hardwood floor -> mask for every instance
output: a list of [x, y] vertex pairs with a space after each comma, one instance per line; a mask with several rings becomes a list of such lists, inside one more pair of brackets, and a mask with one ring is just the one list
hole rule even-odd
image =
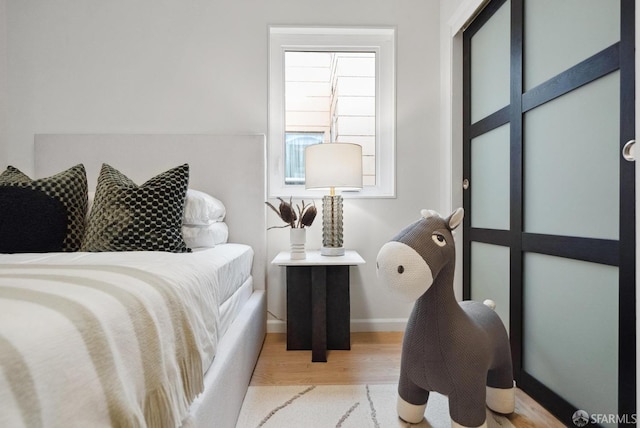
[[[374, 384], [397, 383], [399, 374], [402, 332], [376, 332], [374, 333], [351, 333], [351, 351], [327, 351], [328, 363], [311, 363], [311, 351], [286, 351], [286, 335], [271, 333], [267, 336], [254, 372], [250, 385], [299, 385]], [[516, 393], [516, 412], [508, 418], [517, 427], [547, 427], [552, 428], [565, 426], [522, 391], [518, 389]]]

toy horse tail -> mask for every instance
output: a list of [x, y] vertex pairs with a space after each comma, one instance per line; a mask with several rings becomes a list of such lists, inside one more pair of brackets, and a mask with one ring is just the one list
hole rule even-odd
[[493, 300], [489, 299], [487, 299], [483, 301], [483, 304], [491, 309], [495, 311], [496, 305], [496, 304]]

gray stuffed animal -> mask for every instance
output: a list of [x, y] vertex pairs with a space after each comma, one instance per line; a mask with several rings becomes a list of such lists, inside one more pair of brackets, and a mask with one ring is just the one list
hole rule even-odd
[[393, 291], [416, 303], [408, 321], [403, 342], [397, 409], [399, 417], [409, 423], [418, 423], [423, 419], [430, 390], [448, 396], [452, 427], [486, 427], [486, 406], [499, 413], [507, 414], [514, 412], [515, 404], [512, 365], [508, 335], [498, 315], [488, 305], [471, 301], [456, 302], [453, 289], [455, 249], [452, 231], [462, 222], [463, 210], [459, 208], [445, 219], [432, 211], [423, 210], [421, 219], [407, 227], [381, 248], [377, 257], [377, 276]]

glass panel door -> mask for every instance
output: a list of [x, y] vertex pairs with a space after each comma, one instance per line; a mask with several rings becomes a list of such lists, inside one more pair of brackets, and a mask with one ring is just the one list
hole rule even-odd
[[524, 118], [524, 228], [526, 232], [535, 233], [609, 239], [617, 240], [619, 232], [619, 167], [620, 79], [619, 72], [614, 72], [525, 113]]
[[620, 41], [620, 2], [609, 0], [535, 0], [524, 2], [524, 34], [526, 49], [524, 50], [525, 78], [525, 90], [530, 90], [602, 50]]
[[473, 183], [473, 194], [471, 216], [472, 227], [480, 228], [508, 230], [510, 221], [510, 196], [509, 191], [510, 177], [509, 163], [510, 145], [509, 139], [510, 131], [509, 125], [506, 124], [473, 139], [471, 145], [471, 160], [473, 167], [471, 174], [471, 183]]
[[464, 298], [478, 300], [491, 299], [497, 302], [497, 311], [509, 330], [516, 384], [567, 424], [573, 426], [572, 415], [578, 408], [592, 414], [632, 415], [636, 413], [635, 298], [635, 165], [622, 160], [621, 147], [635, 135], [634, 0], [492, 0], [463, 33], [463, 172], [466, 184], [463, 196], [465, 212], [463, 248], [463, 276]]
[[509, 104], [510, 45], [509, 41], [510, 21], [510, 2], [506, 1], [496, 12], [491, 20], [474, 34], [471, 40], [474, 54], [471, 58], [472, 65], [471, 70], [471, 89], [472, 93], [471, 100], [472, 121], [476, 122], [492, 113]]
[[618, 268], [599, 264], [527, 252], [524, 257], [524, 344], [523, 367], [526, 372], [573, 405], [590, 413], [617, 414], [618, 388]]

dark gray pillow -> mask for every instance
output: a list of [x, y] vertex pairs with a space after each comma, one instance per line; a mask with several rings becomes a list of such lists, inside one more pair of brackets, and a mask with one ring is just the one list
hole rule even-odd
[[189, 165], [185, 164], [169, 170], [156, 176], [139, 186], [110, 165], [103, 164], [98, 180], [95, 196], [89, 217], [85, 238], [81, 251], [150, 251], [185, 252], [190, 251], [184, 242], [181, 231], [181, 226], [189, 177]]
[[0, 186], [0, 253], [31, 253], [62, 252], [67, 229], [67, 217], [65, 208], [60, 201], [38, 190], [14, 186]]
[[[0, 236], [0, 240], [10, 240], [2, 246], [3, 252], [77, 251], [81, 245], [84, 232], [88, 200], [86, 172], [84, 165], [80, 164], [50, 177], [33, 180], [15, 167], [9, 166], [0, 176], [0, 187], [6, 188], [2, 194], [4, 201], [4, 208], [0, 210], [0, 222], [4, 224], [4, 234]], [[60, 221], [64, 221], [64, 233], [61, 245], [52, 245], [59, 239]], [[23, 192], [14, 192], [7, 189], [8, 187], [25, 189]], [[19, 243], [22, 238], [30, 242]], [[42, 239], [41, 245], [35, 242]], [[17, 218], [22, 214], [24, 218]]]

